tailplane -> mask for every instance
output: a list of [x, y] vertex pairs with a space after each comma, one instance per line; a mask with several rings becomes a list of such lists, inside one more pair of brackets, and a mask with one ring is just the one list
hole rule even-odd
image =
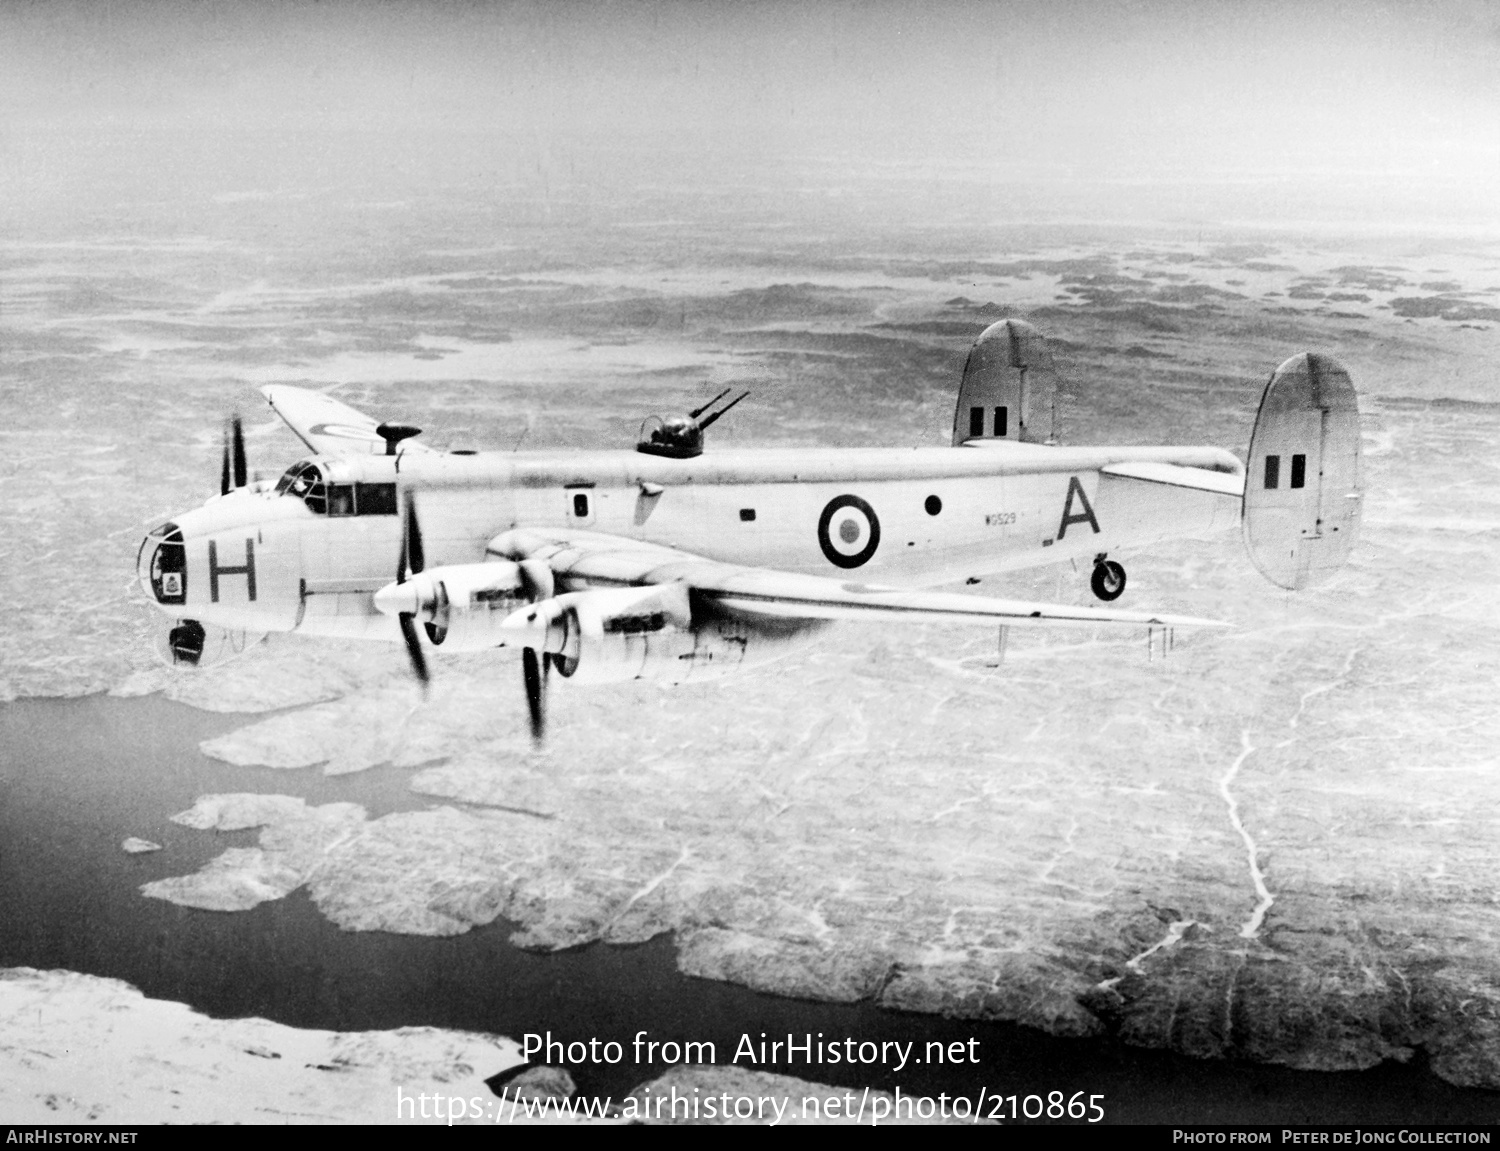
[[1273, 374], [1263, 394], [1250, 444], [1242, 516], [1243, 537], [1253, 565], [1273, 584], [1298, 591], [1324, 582], [1343, 566], [1356, 541], [1361, 518], [1359, 409], [1356, 390], [1346, 369], [1333, 358], [1317, 353], [1304, 353], [1286, 360]]

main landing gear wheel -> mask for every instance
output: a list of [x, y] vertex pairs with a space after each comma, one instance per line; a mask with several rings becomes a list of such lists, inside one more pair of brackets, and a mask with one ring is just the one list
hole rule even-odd
[[1118, 599], [1126, 588], [1126, 573], [1122, 565], [1117, 562], [1104, 559], [1100, 557], [1095, 564], [1091, 578], [1091, 586], [1094, 593], [1099, 599], [1107, 602]]

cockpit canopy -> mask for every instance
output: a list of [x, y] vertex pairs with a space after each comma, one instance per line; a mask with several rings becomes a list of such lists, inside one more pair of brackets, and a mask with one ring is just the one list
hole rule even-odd
[[309, 508], [317, 514], [325, 514], [327, 509], [326, 487], [321, 469], [314, 462], [304, 461], [292, 465], [278, 482], [275, 490], [278, 496], [288, 494], [305, 502]]
[[314, 461], [301, 461], [288, 469], [276, 485], [276, 494], [301, 499], [312, 513], [332, 517], [398, 514], [396, 483], [329, 483], [321, 467]]

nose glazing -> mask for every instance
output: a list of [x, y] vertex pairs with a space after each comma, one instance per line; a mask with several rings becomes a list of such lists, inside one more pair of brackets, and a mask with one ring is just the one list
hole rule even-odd
[[138, 553], [138, 576], [142, 585], [160, 605], [179, 605], [185, 603], [187, 592], [187, 577], [185, 549], [181, 532], [175, 524], [167, 523], [156, 529], [145, 538]]

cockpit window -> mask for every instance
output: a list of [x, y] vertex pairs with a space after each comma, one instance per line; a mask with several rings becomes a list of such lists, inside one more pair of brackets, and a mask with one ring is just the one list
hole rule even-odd
[[302, 500], [313, 513], [336, 517], [398, 514], [396, 483], [371, 483], [335, 484], [327, 483], [319, 467], [312, 462], [302, 462], [292, 466], [279, 480], [276, 489], [277, 495], [288, 495]]
[[291, 495], [304, 501], [310, 511], [321, 515], [327, 512], [326, 489], [320, 469], [314, 463], [300, 463], [294, 465], [283, 475], [276, 488], [277, 494]]

